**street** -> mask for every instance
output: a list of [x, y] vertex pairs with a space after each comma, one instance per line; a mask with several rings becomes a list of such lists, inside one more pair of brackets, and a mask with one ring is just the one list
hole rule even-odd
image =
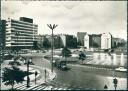
[[[90, 67], [78, 65], [74, 65], [68, 64], [68, 67], [71, 68], [70, 70], [66, 71], [62, 71], [54, 67], [54, 71], [56, 72], [57, 76], [50, 84], [54, 85], [54, 86], [59, 88], [60, 87], [62, 88], [73, 89], [71, 90], [76, 89], [86, 89], [84, 90], [88, 89], [92, 90], [93, 89], [99, 90], [103, 90], [105, 85], [106, 84], [110, 90], [114, 90], [113, 77], [113, 71], [111, 70], [102, 69], [98, 69]], [[119, 72], [115, 72], [116, 76], [117, 80], [118, 78], [117, 90], [126, 90], [127, 88], [126, 83], [127, 85], [127, 80], [126, 76], [127, 77], [126, 73]], [[41, 54], [43, 55], [38, 54], [38, 57], [33, 57], [33, 59], [32, 60], [34, 64], [38, 66], [43, 67], [51, 68], [51, 64], [50, 64], [49, 60], [44, 59], [44, 57], [42, 60], [42, 56], [44, 55], [48, 55], [46, 54]], [[35, 55], [37, 55], [36, 53]]]

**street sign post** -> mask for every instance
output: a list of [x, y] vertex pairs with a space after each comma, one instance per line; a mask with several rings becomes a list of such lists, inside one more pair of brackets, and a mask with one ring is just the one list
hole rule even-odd
[[36, 77], [38, 73], [39, 72], [35, 71], [35, 85], [36, 83]]

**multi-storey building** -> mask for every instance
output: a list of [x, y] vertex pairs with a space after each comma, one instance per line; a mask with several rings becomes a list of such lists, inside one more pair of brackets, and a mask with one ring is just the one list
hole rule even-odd
[[89, 37], [89, 35], [87, 33], [84, 37], [84, 48], [85, 46], [88, 50], [90, 48], [89, 45], [89, 40], [90, 42]]
[[101, 36], [101, 49], [111, 49], [112, 47], [112, 35], [109, 33], [103, 33]]
[[105, 33], [101, 34], [90, 34], [92, 35], [86, 34], [84, 37], [84, 47], [86, 47], [88, 49], [92, 48], [105, 49], [111, 49], [112, 45], [112, 35], [109, 33]]
[[93, 48], [100, 48], [101, 46], [101, 34], [86, 34], [84, 37], [84, 47], [88, 48], [86, 49]]
[[37, 25], [33, 23], [33, 19], [22, 17], [21, 16], [20, 20], [16, 20], [8, 18], [10, 19], [7, 20], [6, 27], [6, 40], [5, 44], [6, 42], [6, 47], [9, 48], [13, 48], [11, 49], [16, 48], [32, 48], [35, 40], [36, 40], [36, 39], [35, 35], [36, 37], [38, 30], [38, 25]]
[[88, 33], [84, 32], [77, 32], [77, 40], [80, 46], [84, 46], [84, 36]]
[[68, 35], [64, 34], [66, 35], [62, 34], [64, 35], [59, 35], [63, 44], [64, 47], [75, 48], [77, 47], [77, 38], [75, 36], [71, 35]]

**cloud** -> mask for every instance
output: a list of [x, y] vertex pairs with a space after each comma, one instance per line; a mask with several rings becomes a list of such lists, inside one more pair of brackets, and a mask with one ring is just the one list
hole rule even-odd
[[[51, 33], [50, 29], [47, 26], [47, 24], [58, 24], [58, 26], [55, 30], [54, 33], [62, 33], [75, 34], [75, 36], [78, 31], [82, 31], [90, 33], [97, 33], [110, 32], [115, 36], [120, 34], [120, 37], [122, 37], [126, 39], [127, 27], [127, 5], [126, 1], [82, 1], [71, 1], [73, 2], [67, 1], [54, 1], [37, 1], [25, 2], [16, 1], [18, 2], [11, 1], [11, 3], [9, 2], [4, 2], [2, 6], [2, 9], [3, 17], [7, 17], [17, 18], [17, 19], [22, 16], [33, 18], [35, 23], [39, 25], [39, 33], [42, 34]], [[123, 33], [121, 34], [119, 33], [123, 31]], [[124, 33], [125, 35], [125, 36], [123, 35]]]

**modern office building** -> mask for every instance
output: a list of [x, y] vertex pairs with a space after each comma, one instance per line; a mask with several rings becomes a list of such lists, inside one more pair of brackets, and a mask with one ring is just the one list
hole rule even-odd
[[101, 34], [86, 34], [84, 37], [84, 47], [86, 47], [88, 49], [92, 48], [95, 49], [93, 48], [98, 49], [111, 49], [112, 47], [112, 35], [109, 33], [105, 33]]
[[90, 39], [89, 44], [92, 49], [93, 48], [100, 48], [101, 46], [101, 34], [93, 34], [89, 35], [89, 41]]
[[32, 48], [35, 40], [36, 40], [36, 36], [38, 31], [38, 25], [33, 23], [33, 19], [28, 18], [24, 17], [21, 17], [20, 20], [16, 20], [8, 18], [10, 19], [7, 20], [6, 27], [6, 47], [9, 48], [13, 48], [11, 49], [16, 48]]
[[72, 48], [76, 48], [77, 46], [77, 38], [76, 37], [72, 35], [62, 34], [63, 35], [59, 35], [61, 39], [62, 43], [64, 47]]
[[103, 33], [101, 36], [101, 49], [111, 49], [112, 47], [112, 35], [109, 33]]
[[88, 33], [84, 32], [77, 32], [77, 40], [80, 46], [84, 46], [84, 36]]
[[84, 37], [84, 47], [88, 49], [90, 48], [89, 45], [89, 35], [87, 33]]
[[86, 49], [93, 48], [100, 48], [101, 46], [101, 34], [86, 34], [84, 37], [84, 47], [88, 48]]

